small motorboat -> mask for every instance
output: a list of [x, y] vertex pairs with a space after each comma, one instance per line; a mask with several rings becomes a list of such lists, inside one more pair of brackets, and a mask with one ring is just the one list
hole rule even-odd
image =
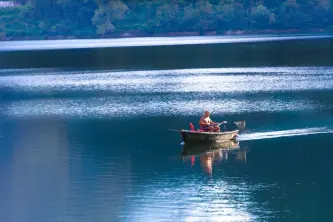
[[224, 128], [223, 126], [221, 132], [206, 132], [200, 129], [196, 130], [195, 129], [192, 123], [190, 123], [190, 130], [172, 130], [174, 131], [178, 131], [181, 135], [182, 138], [185, 143], [218, 143], [226, 141], [228, 141], [236, 139], [240, 130], [244, 130], [245, 128], [245, 121], [237, 121], [239, 122], [235, 122], [231, 123], [231, 125], [225, 122], [218, 124], [219, 125], [225, 124]]
[[228, 132], [204, 132], [196, 131], [184, 130], [180, 130], [180, 133], [184, 142], [187, 143], [217, 143], [235, 139], [238, 135], [239, 130], [236, 130]]

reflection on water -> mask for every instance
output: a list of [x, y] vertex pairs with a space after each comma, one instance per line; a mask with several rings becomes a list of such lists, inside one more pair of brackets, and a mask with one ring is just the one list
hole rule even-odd
[[[298, 68], [264, 68], [259, 68], [128, 71], [80, 72], [49, 70], [2, 70], [0, 80], [0, 218], [7, 222], [54, 221], [200, 221], [285, 221], [294, 220], [331, 221], [332, 156], [333, 103], [332, 96], [333, 80], [332, 67]], [[179, 146], [180, 134], [166, 130], [187, 128], [190, 121], [196, 124], [204, 108], [210, 108], [214, 120], [221, 121], [247, 120], [247, 130], [239, 136], [238, 140], [214, 146]]]
[[190, 162], [191, 167], [193, 167], [195, 163], [198, 156], [199, 156], [199, 160], [202, 168], [210, 177], [212, 177], [213, 169], [213, 164], [219, 164], [223, 161], [228, 161], [229, 157], [242, 162], [246, 162], [246, 158], [247, 150], [244, 148], [241, 149], [238, 141], [231, 140], [226, 142], [211, 144], [183, 144], [182, 157], [183, 162], [191, 161]]
[[[2, 131], [0, 171], [1, 176], [0, 203], [0, 215], [6, 222], [55, 221], [173, 221], [254, 221], [281, 220], [300, 217], [307, 218], [309, 209], [319, 209], [321, 203], [329, 207], [329, 201], [312, 202], [309, 198], [324, 198], [331, 188], [331, 163], [332, 149], [326, 144], [331, 144], [332, 135], [326, 134], [307, 136], [290, 137], [283, 139], [257, 140], [225, 143], [218, 146], [184, 146], [181, 151], [179, 145], [179, 135], [167, 134], [165, 124], [151, 116], [151, 119], [112, 120], [108, 119], [98, 120], [29, 119], [9, 120], [2, 123], [6, 131]], [[170, 117], [166, 122], [177, 122], [176, 117]], [[327, 215], [315, 214], [316, 218], [326, 218]], [[179, 157], [180, 151], [184, 156], [184, 163]], [[320, 186], [323, 193], [318, 192]], [[326, 188], [321, 181], [325, 182]]]
[[127, 212], [129, 213], [123, 216], [124, 221], [214, 221], [253, 221], [259, 218], [253, 211], [256, 205], [251, 202], [251, 189], [240, 179], [236, 183], [231, 181], [220, 179], [213, 181], [207, 181], [191, 176], [186, 177], [182, 176], [179, 178], [174, 178], [171, 180], [166, 180], [157, 182], [152, 185], [147, 184], [147, 189], [138, 195], [135, 200], [129, 203], [128, 207], [136, 210]]
[[[62, 120], [42, 120], [18, 121], [13, 124], [6, 124], [6, 131], [0, 147], [1, 154], [0, 173], [1, 177], [0, 202], [0, 215], [1, 221], [11, 222], [48, 221], [105, 221], [106, 218], [115, 222], [123, 205], [125, 193], [131, 188], [131, 163], [125, 155], [121, 156], [122, 151], [113, 146], [113, 152], [119, 155], [112, 155], [106, 150], [103, 154], [105, 159], [97, 157], [99, 152], [103, 152], [104, 146], [108, 146], [108, 141], [101, 145], [100, 141], [83, 140], [79, 129], [73, 130], [71, 125]], [[98, 211], [91, 210], [95, 207]], [[12, 136], [10, 141], [8, 136]]]

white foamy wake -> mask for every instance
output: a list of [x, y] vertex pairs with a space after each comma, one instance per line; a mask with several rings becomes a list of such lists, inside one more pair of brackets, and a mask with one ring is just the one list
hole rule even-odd
[[298, 129], [286, 130], [267, 132], [262, 132], [243, 134], [239, 135], [238, 140], [241, 141], [257, 140], [262, 139], [266, 139], [284, 137], [288, 137], [306, 135], [318, 134], [322, 134], [333, 133], [333, 129], [331, 128], [324, 127], [320, 127], [318, 128], [314, 128]]

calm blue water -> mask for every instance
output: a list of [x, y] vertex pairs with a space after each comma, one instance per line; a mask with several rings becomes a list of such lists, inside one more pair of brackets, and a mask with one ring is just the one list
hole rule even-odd
[[260, 36], [256, 35], [238, 36], [215, 36], [147, 38], [94, 39], [74, 40], [17, 41], [4, 41], [0, 43], [0, 69], [33, 68], [64, 68], [78, 70], [84, 69], [89, 70], [115, 69], [128, 70], [161, 70], [178, 69], [209, 68], [270, 67], [281, 67], [333, 66], [333, 34], [328, 34], [324, 35], [310, 35], [272, 36], [268, 35]]
[[[0, 218], [7, 222], [44, 221], [269, 221], [328, 221], [332, 220], [331, 207], [333, 176], [332, 172], [333, 112], [333, 67], [265, 67], [241, 68], [162, 70], [107, 70], [95, 71], [48, 69], [9, 69], [0, 71]], [[197, 123], [199, 117], [205, 108], [211, 111], [213, 120], [223, 121], [247, 120], [247, 128], [232, 151], [219, 151], [182, 156], [181, 138], [178, 133], [166, 130], [188, 128], [188, 122]]]

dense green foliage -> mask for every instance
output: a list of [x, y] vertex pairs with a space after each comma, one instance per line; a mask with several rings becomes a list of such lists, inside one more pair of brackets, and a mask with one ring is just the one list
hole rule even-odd
[[333, 28], [333, 0], [202, 0], [74, 0], [14, 0], [22, 6], [7, 8], [0, 8], [0, 38], [4, 39], [27, 38], [73, 37], [77, 38], [110, 36], [128, 32], [137, 34], [158, 34], [165, 35], [177, 32], [194, 32], [200, 34], [211, 32], [219, 34], [229, 31], [283, 30], [292, 29], [305, 31], [316, 29], [328, 30]]

